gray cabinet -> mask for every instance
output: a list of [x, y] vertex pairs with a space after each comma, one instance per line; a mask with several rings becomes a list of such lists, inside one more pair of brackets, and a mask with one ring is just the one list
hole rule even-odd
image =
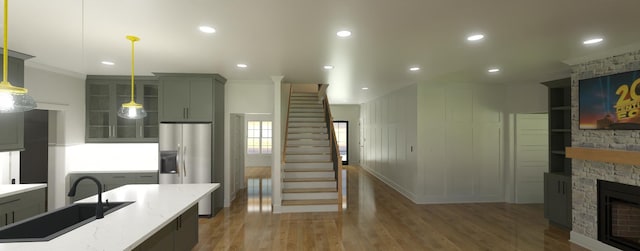
[[212, 122], [214, 119], [214, 110], [215, 84], [225, 84], [226, 79], [217, 74], [179, 74], [155, 73], [158, 77], [161, 86], [160, 101], [160, 118], [161, 122]]
[[14, 195], [0, 198], [0, 227], [20, 221], [45, 212], [46, 210], [46, 203], [45, 199], [46, 195], [45, 188], [39, 189]]
[[89, 75], [86, 80], [86, 142], [157, 142], [158, 138], [158, 106], [159, 92], [158, 82], [155, 77], [136, 77], [135, 82], [135, 101], [143, 105], [147, 114], [146, 118], [134, 120], [121, 118], [116, 115], [121, 105], [130, 101], [131, 96], [130, 76], [101, 76]]
[[[125, 173], [97, 173], [93, 172], [91, 173], [73, 173], [69, 174], [69, 180], [66, 191], [68, 191], [75, 180], [83, 176], [92, 176], [99, 180], [102, 184], [102, 191], [108, 191], [127, 184], [158, 184], [158, 178], [157, 173], [153, 172]], [[69, 201], [74, 202], [97, 194], [97, 188], [94, 182], [88, 181], [81, 181], [77, 186], [76, 195]]]
[[132, 250], [136, 251], [143, 251], [147, 250], [160, 251], [189, 251], [198, 243], [198, 209], [196, 204], [185, 212], [172, 221], [167, 225], [154, 234], [137, 247]]
[[544, 176], [545, 191], [544, 189], [545, 209], [545, 216], [549, 221], [568, 228], [571, 228], [571, 212], [572, 208], [571, 203], [571, 177], [566, 175], [555, 173], [545, 173]]
[[[0, 133], [0, 151], [20, 150], [24, 149], [24, 113], [8, 113], [10, 114], [0, 113]], [[8, 70], [8, 79], [11, 84], [15, 86], [24, 87], [24, 60], [33, 57], [28, 55], [9, 51]], [[3, 67], [3, 63], [0, 59], [0, 67]]]

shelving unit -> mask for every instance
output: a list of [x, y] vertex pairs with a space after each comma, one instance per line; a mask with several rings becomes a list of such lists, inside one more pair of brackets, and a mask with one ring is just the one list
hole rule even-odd
[[571, 79], [567, 78], [541, 83], [548, 87], [549, 111], [548, 110], [549, 122], [549, 163], [548, 172], [544, 174], [545, 192], [545, 217], [552, 223], [571, 229], [571, 163], [571, 159], [567, 158], [565, 148], [571, 146]]
[[159, 90], [158, 81], [155, 77], [141, 76], [136, 77], [135, 88], [135, 98], [137, 103], [142, 103], [148, 115], [143, 119], [137, 120], [124, 119], [117, 116], [117, 113], [122, 103], [126, 103], [130, 101], [131, 97], [131, 87], [130, 76], [106, 76], [88, 75], [86, 82], [86, 142], [95, 143], [131, 143], [154, 142], [158, 141], [159, 128], [158, 119], [158, 96]]

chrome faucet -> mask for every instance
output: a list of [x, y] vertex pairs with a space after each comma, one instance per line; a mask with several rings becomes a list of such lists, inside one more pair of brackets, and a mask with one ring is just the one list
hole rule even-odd
[[95, 182], [97, 186], [98, 190], [98, 201], [96, 207], [96, 219], [100, 219], [104, 217], [103, 207], [102, 200], [102, 185], [100, 181], [94, 177], [90, 176], [83, 176], [75, 180], [75, 181], [72, 186], [69, 192], [68, 191], [68, 196], [71, 197], [75, 196], [76, 192], [76, 189], [79, 182], [84, 179], [89, 179]]

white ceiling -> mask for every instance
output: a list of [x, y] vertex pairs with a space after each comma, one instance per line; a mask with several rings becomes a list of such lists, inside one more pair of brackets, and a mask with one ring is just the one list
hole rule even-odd
[[[130, 0], [11, 0], [9, 8], [9, 49], [35, 56], [30, 63], [43, 65], [83, 74], [130, 75], [130, 43], [124, 36], [131, 34], [142, 38], [136, 45], [136, 75], [149, 75], [153, 72], [219, 73], [230, 80], [269, 80], [270, 76], [283, 75], [287, 83], [330, 83], [330, 100], [334, 103], [359, 103], [397, 88], [418, 82], [457, 81], [475, 83], [534, 83], [568, 75], [569, 70], [565, 60], [605, 54], [625, 48], [639, 48], [640, 0], [453, 0], [449, 1], [421, 0]], [[604, 43], [585, 47], [581, 41], [595, 36], [605, 37]], [[485, 39], [475, 43], [468, 42], [465, 37], [476, 32], [485, 34]], [[218, 30], [213, 35], [198, 32], [199, 25], [210, 25]], [[336, 32], [344, 29], [353, 31], [350, 38], [337, 38]], [[487, 74], [489, 67], [501, 67], [499, 74]], [[116, 66], [101, 65], [102, 60], [114, 61]], [[236, 68], [237, 63], [249, 64], [247, 69]], [[323, 70], [323, 64], [336, 66], [333, 70]], [[408, 68], [415, 65], [422, 69], [411, 73]]]

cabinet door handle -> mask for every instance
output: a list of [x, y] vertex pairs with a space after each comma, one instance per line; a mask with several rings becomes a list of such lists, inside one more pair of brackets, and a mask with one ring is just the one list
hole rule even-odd
[[12, 223], [15, 223], [15, 211], [12, 211]]
[[187, 112], [187, 118], [190, 118], [190, 108], [188, 107], [186, 108]]
[[8, 219], [8, 213], [5, 213], [5, 224], [3, 225], [8, 225], [9, 224]]
[[183, 108], [183, 118], [186, 119], [186, 108]]

